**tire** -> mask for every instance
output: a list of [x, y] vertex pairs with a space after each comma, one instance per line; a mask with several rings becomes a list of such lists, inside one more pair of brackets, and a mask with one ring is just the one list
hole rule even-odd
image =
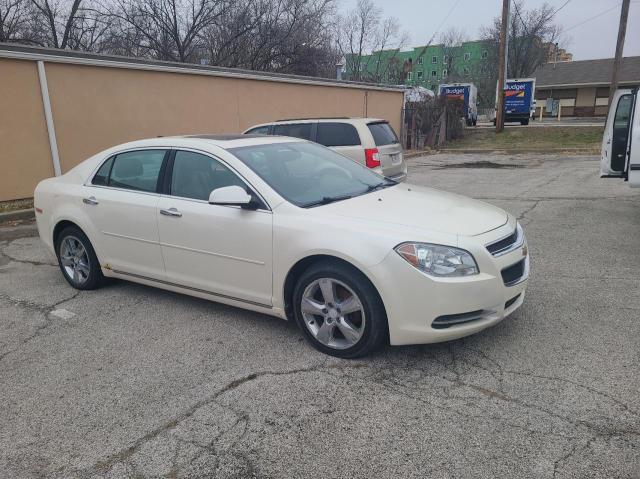
[[493, 125], [496, 126], [497, 122], [497, 120], [495, 119], [493, 120], [492, 121]]
[[474, 125], [472, 126], [477, 126], [477, 119], [474, 119], [472, 123]]
[[527, 120], [523, 120], [520, 122], [522, 126], [527, 126], [529, 123], [529, 119], [525, 119]]
[[[302, 274], [298, 280], [293, 293], [294, 311], [295, 320], [305, 337], [314, 348], [326, 354], [340, 358], [351, 359], [368, 355], [377, 349], [388, 340], [388, 323], [383, 303], [376, 289], [362, 273], [353, 267], [337, 261], [329, 261], [313, 265]], [[352, 309], [350, 313], [344, 313], [340, 307]], [[324, 290], [329, 291], [331, 296], [325, 300]]]
[[55, 243], [55, 249], [59, 266], [64, 277], [71, 286], [79, 290], [90, 290], [95, 289], [101, 285], [104, 281], [104, 277], [98, 260], [94, 250], [89, 240], [82, 230], [75, 226], [66, 226], [57, 237]]

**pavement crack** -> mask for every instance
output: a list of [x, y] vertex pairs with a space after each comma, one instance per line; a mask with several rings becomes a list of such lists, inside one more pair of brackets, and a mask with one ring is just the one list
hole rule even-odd
[[[63, 304], [76, 298], [82, 292], [77, 290], [69, 297], [64, 298], [51, 305], [43, 305], [27, 299], [18, 299], [4, 293], [0, 293], [0, 301], [3, 301], [13, 306], [27, 310], [39, 314], [43, 317], [43, 322], [35, 327], [34, 332], [18, 342], [20, 346], [25, 345], [37, 337], [45, 330], [50, 327], [53, 323], [50, 317], [50, 313]], [[21, 349], [17, 347], [0, 355], [0, 362], [9, 355]]]
[[103, 460], [97, 462], [89, 469], [101, 473], [106, 473], [114, 465], [121, 462], [125, 462], [133, 456], [143, 445], [164, 433], [174, 429], [183, 421], [193, 416], [199, 409], [217, 401], [221, 396], [259, 378], [267, 376], [287, 376], [324, 370], [353, 369], [369, 367], [366, 363], [345, 365], [341, 364], [327, 365], [328, 358], [321, 363], [309, 367], [283, 371], [266, 371], [254, 372], [233, 380], [228, 383], [211, 395], [197, 402], [173, 418], [137, 439], [128, 447], [119, 451]]
[[528, 220], [527, 215], [533, 211], [540, 203], [540, 200], [534, 200], [534, 202], [532, 206], [524, 210], [517, 218], [518, 221], [522, 221], [526, 219]]
[[572, 380], [559, 377], [540, 375], [526, 372], [510, 370], [505, 370], [504, 373], [529, 377], [538, 379], [561, 382], [568, 384], [584, 389], [595, 394], [606, 398], [622, 408], [625, 411], [637, 417], [640, 416], [640, 413], [631, 408], [630, 406], [617, 398], [607, 393], [594, 388]]

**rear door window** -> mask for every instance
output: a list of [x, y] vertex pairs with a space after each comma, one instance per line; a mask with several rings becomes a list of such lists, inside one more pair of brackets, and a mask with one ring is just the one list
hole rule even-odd
[[376, 146], [383, 146], [392, 144], [399, 143], [399, 141], [395, 133], [391, 127], [387, 122], [378, 122], [374, 123], [370, 123], [367, 125], [374, 139]]
[[158, 180], [161, 168], [165, 155], [165, 150], [138, 150], [119, 154], [115, 157], [108, 182], [108, 186], [139, 191], [150, 192], [157, 192]]
[[360, 138], [356, 129], [353, 125], [346, 123], [330, 123], [320, 122], [317, 126], [317, 133], [316, 142], [328, 147], [347, 146], [355, 146], [361, 144]]
[[282, 136], [286, 136], [298, 138], [306, 140], [311, 140], [312, 134], [312, 129], [313, 123], [297, 123], [293, 124], [277, 124], [273, 126], [273, 135]]
[[113, 163], [114, 157], [110, 157], [107, 161], [105, 161], [96, 173], [92, 180], [93, 185], [103, 186], [107, 186], [111, 169]]

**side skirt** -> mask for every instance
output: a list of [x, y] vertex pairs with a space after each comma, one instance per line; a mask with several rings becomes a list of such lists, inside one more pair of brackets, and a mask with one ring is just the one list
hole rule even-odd
[[105, 276], [121, 279], [162, 289], [203, 299], [228, 305], [240, 308], [258, 312], [283, 319], [287, 319], [286, 315], [283, 309], [270, 306], [259, 303], [232, 297], [200, 289], [181, 285], [163, 280], [156, 279], [103, 267], [102, 270]]

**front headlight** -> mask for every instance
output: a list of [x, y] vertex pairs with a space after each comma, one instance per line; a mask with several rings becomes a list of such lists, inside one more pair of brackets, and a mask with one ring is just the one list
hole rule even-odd
[[464, 250], [452, 247], [426, 243], [404, 243], [396, 246], [395, 251], [409, 263], [426, 274], [441, 277], [453, 277], [468, 276], [480, 273], [478, 267], [472, 255], [468, 252]]

